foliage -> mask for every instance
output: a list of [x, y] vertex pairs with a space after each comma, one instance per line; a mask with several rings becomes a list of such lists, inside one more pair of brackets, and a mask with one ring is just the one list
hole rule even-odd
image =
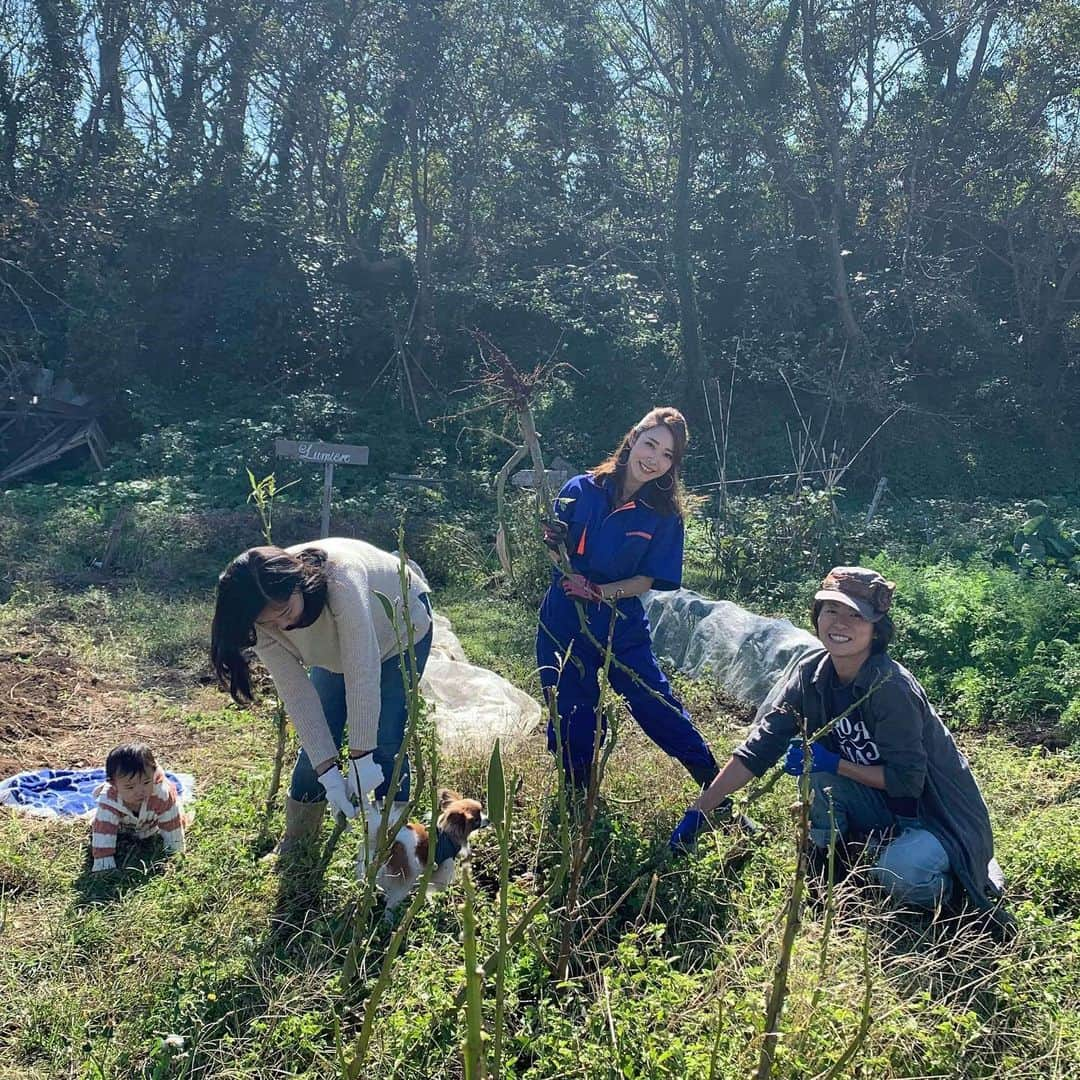
[[509, 595], [515, 600], [537, 609], [552, 579], [552, 564], [539, 540], [536, 507], [536, 496], [531, 492], [524, 492], [509, 500], [508, 536], [514, 557], [512, 581], [507, 583]]
[[711, 591], [726, 599], [745, 602], [751, 598], [768, 607], [805, 603], [806, 593], [798, 594], [808, 578], [821, 577], [820, 568], [835, 565], [839, 554], [843, 528], [834, 503], [836, 492], [805, 487], [793, 495], [776, 486], [768, 498], [737, 497], [728, 500], [724, 511], [706, 519], [703, 526], [691, 530], [688, 559], [699, 574], [707, 574]]
[[247, 469], [247, 475], [251, 491], [248, 501], [255, 504], [261, 526], [264, 543], [269, 546], [273, 543], [272, 528], [274, 503], [280, 492], [300, 481], [293, 481], [289, 484], [278, 488], [275, 474], [272, 473], [257, 481], [251, 470]]
[[[218, 6], [78, 0], [14, 0], [0, 8], [0, 117], [0, 381], [25, 363], [45, 363], [105, 400], [113, 435], [148, 438], [146, 457], [178, 462], [185, 439], [153, 431], [161, 406], [189, 396], [196, 440], [209, 417], [252, 418], [224, 401], [298, 395], [326, 413], [378, 403], [390, 430], [468, 408], [456, 394], [480, 374], [467, 326], [484, 328], [526, 369], [553, 358], [569, 364], [539, 407], [550, 435], [579, 453], [609, 443], [649, 399], [676, 398], [699, 431], [705, 419], [701, 387], [740, 354], [736, 392], [734, 457], [758, 475], [786, 464], [784, 375], [810, 415], [831, 415], [840, 444], [855, 447], [897, 406], [905, 407], [848, 481], [872, 484], [885, 461], [924, 495], [979, 487], [1008, 498], [1035, 484], [1075, 491], [1080, 279], [1076, 82], [1080, 21], [1070, 0], [1031, 5], [937, 3], [913, 9], [890, 0], [856, 12], [810, 5], [648, 1], [639, 10], [592, 0], [554, 7], [532, 0], [389, 0], [331, 10], [314, 0]], [[250, 462], [255, 431], [237, 431], [235, 459]]]
[[[198, 723], [200, 798], [185, 860], [126, 870], [108, 885], [82, 876], [83, 832], [62, 825], [30, 824], [10, 816], [0, 821], [0, 865], [7, 887], [8, 930], [0, 974], [7, 1009], [0, 1037], [0, 1062], [32, 1080], [82, 1069], [105, 1075], [149, 1076], [168, 1048], [187, 1076], [228, 1073], [250, 1080], [277, 1074], [335, 1075], [335, 1022], [355, 1033], [359, 1014], [339, 1000], [340, 932], [357, 892], [349, 851], [340, 850], [322, 882], [278, 880], [250, 851], [268, 759], [249, 734], [254, 719], [225, 710], [177, 721]], [[651, 786], [648, 802], [603, 809], [577, 939], [581, 946], [564, 982], [552, 982], [548, 966], [557, 935], [556, 913], [545, 910], [506, 958], [504, 1069], [511, 1075], [707, 1077], [715, 1048], [720, 1076], [746, 1072], [754, 1064], [776, 936], [777, 899], [791, 876], [791, 851], [785, 831], [787, 792], [761, 809], [777, 834], [733, 867], [734, 839], [721, 836], [683, 864], [663, 869], [612, 912], [689, 793], [644, 739], [619, 761], [639, 769], [612, 782]], [[1072, 1020], [1080, 989], [1070, 957], [1080, 938], [1075, 916], [1075, 847], [1062, 830], [1075, 799], [1076, 765], [1061, 756], [1036, 763], [1001, 744], [984, 747], [977, 761], [982, 776], [1027, 769], [1035, 780], [1014, 819], [1007, 812], [1013, 788], [988, 788], [1004, 860], [1027, 936], [1017, 955], [999, 953], [966, 930], [946, 926], [936, 940], [926, 926], [888, 919], [849, 899], [843, 901], [819, 1007], [809, 1011], [817, 980], [819, 915], [805, 914], [805, 941], [793, 954], [790, 992], [774, 1076], [793, 1080], [834, 1063], [852, 1036], [862, 992], [862, 939], [870, 929], [876, 1020], [855, 1065], [881, 1075], [991, 1075], [1064, 1080], [1080, 1036]], [[419, 910], [379, 1011], [370, 1060], [372, 1071], [412, 1078], [447, 1074], [465, 1035], [451, 1007], [462, 980], [460, 936], [465, 928], [460, 887]], [[507, 898], [509, 922], [518, 920], [545, 871], [540, 834], [549, 777], [544, 754], [520, 746], [509, 760], [526, 775], [515, 809]], [[499, 941], [502, 849], [497, 837], [485, 832], [475, 838], [473, 912], [482, 956]], [[479, 795], [484, 761], [454, 762], [446, 780]], [[381, 962], [390, 929], [376, 924], [367, 945], [369, 972]], [[494, 1031], [494, 1000], [484, 998], [483, 1028]], [[1064, 801], [1050, 810], [1027, 807], [1030, 796]], [[259, 761], [238, 780], [237, 762]]]
[[1019, 505], [960, 504], [941, 499], [909, 504], [899, 512], [886, 509], [868, 526], [858, 509], [836, 511], [827, 493], [804, 489], [796, 495], [775, 490], [769, 499], [729, 499], [726, 518], [693, 519], [688, 533], [686, 583], [690, 587], [807, 625], [811, 598], [825, 571], [832, 565], [858, 562], [875, 567], [898, 585], [893, 613], [898, 632], [891, 652], [914, 671], [935, 704], [953, 724], [1004, 724], [1032, 738], [1071, 739], [1080, 725], [1080, 591], [1072, 571], [1013, 559], [1012, 534], [1027, 512]]
[[1061, 532], [1061, 524], [1051, 517], [1046, 503], [1040, 500], [1033, 500], [1026, 509], [1032, 516], [1021, 525], [1014, 536], [1013, 543], [1020, 564], [1026, 567], [1034, 566], [1064, 569], [1080, 580], [1080, 535], [1067, 536]]
[[1075, 917], [1080, 906], [1080, 829], [1074, 807], [1070, 805], [1056, 805], [1038, 809], [1025, 819], [1022, 826], [1012, 835], [1000, 855], [1023, 879], [1029, 896], [1036, 899], [1048, 912]]
[[[229, 534], [224, 510], [196, 513], [153, 501], [139, 510], [116, 579], [91, 585], [79, 580], [88, 528], [100, 539], [110, 520], [100, 491], [25, 486], [4, 503], [0, 524], [19, 576], [0, 613], [0, 646], [32, 663], [31, 638], [126, 685], [177, 690], [185, 699], [162, 714], [147, 694], [137, 700], [138, 721], [184, 737], [169, 765], [189, 767], [199, 778], [197, 816], [183, 861], [134, 860], [108, 883], [85, 875], [85, 828], [0, 816], [0, 998], [0, 1068], [31, 1080], [56, 1076], [336, 1076], [338, 1046], [354, 1040], [395, 930], [378, 918], [366, 926], [360, 979], [352, 990], [342, 985], [343, 950], [361, 894], [347, 836], [322, 877], [275, 875], [256, 859], [273, 724], [268, 703], [241, 714], [199, 689], [215, 560], [243, 536], [259, 537], [257, 514], [243, 507]], [[665, 837], [693, 793], [689, 782], [633, 725], [623, 724], [607, 770], [582, 877], [565, 978], [551, 976], [567, 928], [563, 903], [542, 899], [560, 855], [550, 828], [552, 766], [540, 736], [500, 746], [499, 758], [461, 753], [448, 758], [442, 781], [486, 800], [501, 824], [474, 837], [469, 906], [477, 958], [496, 958], [473, 1004], [472, 1034], [504, 1032], [500, 1050], [504, 1075], [671, 1078], [746, 1075], [758, 1059], [784, 901], [794, 866], [786, 781], [753, 808], [772, 831], [754, 846], [718, 831], [685, 861], [669, 862]], [[794, 950], [773, 1075], [784, 1080], [819, 1074], [837, 1064], [855, 1036], [865, 992], [863, 942], [869, 942], [873, 1022], [850, 1067], [870, 1075], [1008, 1075], [1011, 1080], [1065, 1080], [1080, 1052], [1076, 830], [1072, 825], [1080, 779], [1075, 754], [1019, 750], [1003, 738], [970, 737], [963, 744], [988, 800], [1022, 935], [1012, 950], [999, 949], [969, 927], [893, 915], [845, 893], [823, 964], [821, 914], [805, 911]], [[1042, 572], [1024, 576], [980, 558], [923, 564], [888, 553], [876, 565], [898, 579], [911, 622], [900, 633], [939, 651], [918, 673], [969, 651], [978, 671], [1005, 671], [1013, 639], [1022, 680], [1039, 645], [1061, 627], [1076, 639], [1070, 584]], [[378, 1000], [368, 1063], [371, 1073], [414, 1079], [458, 1075], [466, 1029], [458, 1001], [466, 920], [460, 887], [418, 907]], [[535, 691], [532, 600], [499, 593], [489, 573], [461, 556], [460, 514], [446, 507], [428, 554], [446, 562], [435, 606], [450, 615], [469, 655]], [[719, 706], [705, 685], [678, 683], [720, 756], [735, 744], [745, 716]], [[499, 942], [540, 901], [525, 934], [502, 950]], [[275, 515], [275, 536], [297, 526], [287, 513]], [[897, 551], [919, 539], [893, 526]], [[1001, 617], [1014, 620], [995, 638]]]
[[1080, 588], [1059, 573], [1035, 571], [1025, 578], [1007, 569], [976, 561], [963, 565], [947, 560], [928, 566], [910, 566], [884, 556], [870, 560], [872, 565], [898, 584], [894, 618], [898, 631], [893, 653], [916, 672], [931, 698], [960, 723], [1004, 722], [1024, 728], [1062, 716], [1080, 694]]

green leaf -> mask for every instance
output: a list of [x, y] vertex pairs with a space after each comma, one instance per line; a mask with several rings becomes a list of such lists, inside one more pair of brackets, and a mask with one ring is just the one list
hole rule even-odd
[[505, 779], [501, 758], [500, 741], [496, 739], [489, 764], [488, 773], [487, 796], [489, 819], [500, 829], [505, 825], [506, 798]]
[[392, 602], [388, 596], [377, 590], [372, 590], [380, 603], [388, 620], [393, 624], [395, 616], [394, 607]]

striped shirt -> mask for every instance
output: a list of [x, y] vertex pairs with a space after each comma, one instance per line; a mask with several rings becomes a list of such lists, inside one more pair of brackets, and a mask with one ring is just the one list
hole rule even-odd
[[140, 841], [160, 832], [167, 853], [176, 853], [185, 851], [184, 824], [176, 790], [160, 768], [156, 772], [154, 790], [137, 811], [131, 810], [120, 798], [114, 785], [108, 781], [95, 790], [98, 801], [92, 824], [92, 872], [114, 869], [117, 835], [121, 830], [132, 833]]

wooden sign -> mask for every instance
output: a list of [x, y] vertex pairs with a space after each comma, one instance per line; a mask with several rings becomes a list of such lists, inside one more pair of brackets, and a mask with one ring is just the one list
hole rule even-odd
[[[549, 491], [557, 493], [569, 479], [570, 474], [563, 470], [546, 469], [545, 476]], [[515, 487], [532, 489], [536, 487], [534, 470], [526, 469], [515, 473], [511, 478], [511, 482]]]
[[[553, 494], [557, 493], [572, 475], [577, 475], [578, 471], [570, 462], [560, 456], [556, 456], [548, 465], [544, 472], [549, 491]], [[533, 469], [523, 469], [514, 474], [511, 478], [511, 482], [515, 487], [524, 488], [532, 488], [536, 487]]]
[[334, 465], [368, 465], [369, 447], [362, 446], [303, 441], [275, 440], [275, 451], [278, 457], [324, 465], [324, 486], [320, 537], [325, 538], [329, 536], [331, 494]]
[[275, 440], [275, 450], [278, 457], [289, 458], [318, 464], [343, 465], [367, 465], [369, 458], [369, 448], [364, 446], [281, 440]]

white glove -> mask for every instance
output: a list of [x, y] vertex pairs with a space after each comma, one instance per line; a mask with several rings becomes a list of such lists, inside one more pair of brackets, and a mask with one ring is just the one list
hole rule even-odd
[[357, 814], [357, 809], [351, 800], [347, 791], [344, 777], [336, 767], [332, 767], [325, 773], [318, 777], [319, 782], [325, 789], [328, 803], [335, 811], [343, 814], [346, 819], [352, 819]]
[[384, 782], [384, 776], [382, 768], [374, 762], [372, 754], [370, 753], [358, 758], [350, 758], [347, 770], [348, 793], [351, 798], [361, 803], [368, 803], [372, 792]]

